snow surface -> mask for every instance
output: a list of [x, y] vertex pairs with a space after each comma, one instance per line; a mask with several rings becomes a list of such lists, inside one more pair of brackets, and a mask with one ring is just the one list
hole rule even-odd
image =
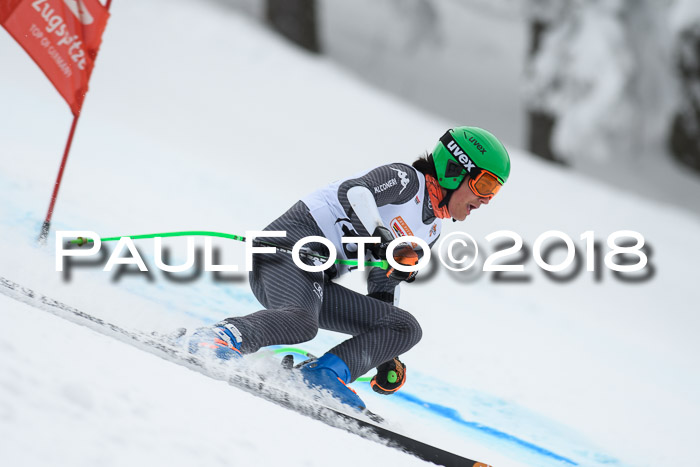
[[[330, 428], [295, 412], [271, 407], [270, 403], [244, 392], [232, 390], [226, 383], [212, 380], [82, 327], [0, 295], [4, 326], [0, 331], [0, 348], [5, 357], [0, 362], [0, 434], [4, 442], [0, 453], [4, 465], [271, 465], [290, 465], [287, 459], [294, 458], [294, 465], [321, 466], [336, 465], [357, 465], [354, 456], [339, 456], [332, 446], [341, 446], [349, 452], [362, 452], [366, 458], [386, 458], [390, 454], [385, 446], [367, 441], [342, 430]], [[425, 465], [422, 461], [402, 452], [392, 451], [392, 458], [401, 465]], [[323, 437], [323, 443], [313, 442], [316, 436]]]
[[[494, 465], [695, 465], [694, 445], [700, 433], [700, 390], [696, 268], [700, 221], [662, 201], [643, 199], [549, 165], [511, 147], [512, 177], [496, 199], [462, 224], [446, 224], [446, 231], [467, 230], [486, 252], [494, 251], [484, 237], [502, 228], [518, 232], [531, 247], [539, 234], [554, 229], [569, 233], [583, 255], [582, 232], [593, 230], [602, 244], [613, 231], [629, 229], [641, 232], [652, 247], [653, 278], [640, 283], [625, 283], [604, 269], [600, 280], [582, 270], [571, 282], [553, 282], [530, 259], [524, 264], [529, 283], [498, 283], [488, 274], [450, 274], [435, 261], [436, 272], [402, 289], [402, 306], [415, 314], [424, 329], [423, 341], [404, 356], [410, 380], [396, 397], [379, 397], [361, 382], [354, 385], [370, 407], [412, 437]], [[236, 233], [262, 228], [308, 191], [347, 174], [390, 161], [411, 161], [456, 122], [441, 121], [353, 79], [324, 59], [305, 54], [246, 19], [207, 3], [154, 0], [143, 3], [115, 2], [59, 196], [52, 228], [60, 230], [93, 230], [104, 236], [200, 229]], [[231, 388], [0, 297], [0, 400], [0, 463], [72, 465], [95, 461], [140, 464], [161, 459], [177, 464], [235, 464], [243, 456], [249, 463], [301, 465], [392, 462], [399, 453], [302, 418]], [[54, 272], [54, 244], [39, 249], [34, 241], [41, 225], [71, 119], [68, 108], [34, 64], [5, 32], [0, 33], [0, 236], [0, 275], [120, 325], [145, 331], [197, 326], [259, 309], [243, 274], [228, 273], [218, 280], [207, 273], [177, 282], [155, 269], [151, 241], [137, 243], [152, 272], [106, 273], [97, 264], [74, 267], [66, 274]], [[319, 355], [346, 336], [323, 331], [303, 348]], [[243, 246], [218, 239], [222, 263], [243, 265]], [[167, 240], [175, 264], [184, 258], [184, 239]], [[355, 273], [341, 282], [363, 291], [362, 277]]]
[[520, 82], [522, 77], [528, 42], [526, 22], [512, 14], [524, 6], [500, 1], [479, 2], [460, 0], [356, 0], [349, 2], [322, 0], [319, 4], [319, 28], [324, 54], [363, 79], [428, 111], [454, 120], [489, 128], [503, 140], [516, 144], [526, 141], [525, 111]]

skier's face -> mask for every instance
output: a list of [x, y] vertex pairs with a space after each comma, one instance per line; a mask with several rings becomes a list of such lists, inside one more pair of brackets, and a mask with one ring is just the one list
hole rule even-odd
[[458, 188], [453, 194], [448, 203], [448, 209], [451, 216], [455, 219], [459, 221], [465, 220], [472, 210], [477, 209], [483, 204], [489, 204], [489, 198], [479, 196], [474, 193], [465, 181]]

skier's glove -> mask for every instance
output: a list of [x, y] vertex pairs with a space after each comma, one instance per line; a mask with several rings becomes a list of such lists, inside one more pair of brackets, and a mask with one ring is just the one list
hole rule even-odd
[[370, 384], [373, 390], [380, 394], [389, 395], [394, 393], [406, 382], [406, 366], [396, 357], [390, 361], [382, 364], [377, 367], [377, 373], [372, 379]]
[[370, 251], [375, 258], [382, 260], [386, 260], [386, 250], [389, 244], [394, 238], [390, 230], [383, 226], [379, 226], [375, 228], [372, 237], [378, 237], [382, 240], [378, 243], [372, 244], [369, 248]]
[[[414, 247], [410, 244], [406, 243], [398, 246], [394, 249], [393, 254], [394, 261], [402, 265], [411, 266], [416, 265], [424, 253], [420, 247]], [[386, 261], [386, 251], [389, 244], [394, 238], [389, 229], [383, 226], [378, 226], [374, 231], [372, 236], [381, 238], [381, 242], [371, 245], [370, 250], [375, 257]], [[387, 272], [387, 277], [400, 281], [413, 282], [418, 271], [408, 272], [399, 271], [394, 268], [390, 268]]]
[[[413, 247], [411, 244], [405, 243], [396, 247], [393, 252], [393, 259], [399, 264], [406, 266], [415, 266], [423, 255], [423, 251], [419, 246]], [[409, 283], [414, 281], [418, 272], [419, 271], [414, 271], [408, 272], [400, 271], [392, 267], [388, 270], [386, 275], [391, 279], [408, 282]]]

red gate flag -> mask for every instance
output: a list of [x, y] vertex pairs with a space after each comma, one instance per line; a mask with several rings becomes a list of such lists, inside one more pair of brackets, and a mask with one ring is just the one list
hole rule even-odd
[[73, 114], [78, 115], [88, 88], [88, 83], [101, 42], [101, 38], [109, 16], [108, 10], [97, 0], [0, 0], [0, 23], [28, 53], [67, 102]]

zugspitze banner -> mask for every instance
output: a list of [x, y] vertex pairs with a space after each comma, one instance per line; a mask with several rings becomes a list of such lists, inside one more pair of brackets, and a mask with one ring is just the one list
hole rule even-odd
[[74, 115], [79, 114], [88, 86], [88, 82], [98, 51], [109, 14], [105, 7], [96, 0], [0, 0], [0, 23], [28, 53], [46, 75], [70, 106]]

